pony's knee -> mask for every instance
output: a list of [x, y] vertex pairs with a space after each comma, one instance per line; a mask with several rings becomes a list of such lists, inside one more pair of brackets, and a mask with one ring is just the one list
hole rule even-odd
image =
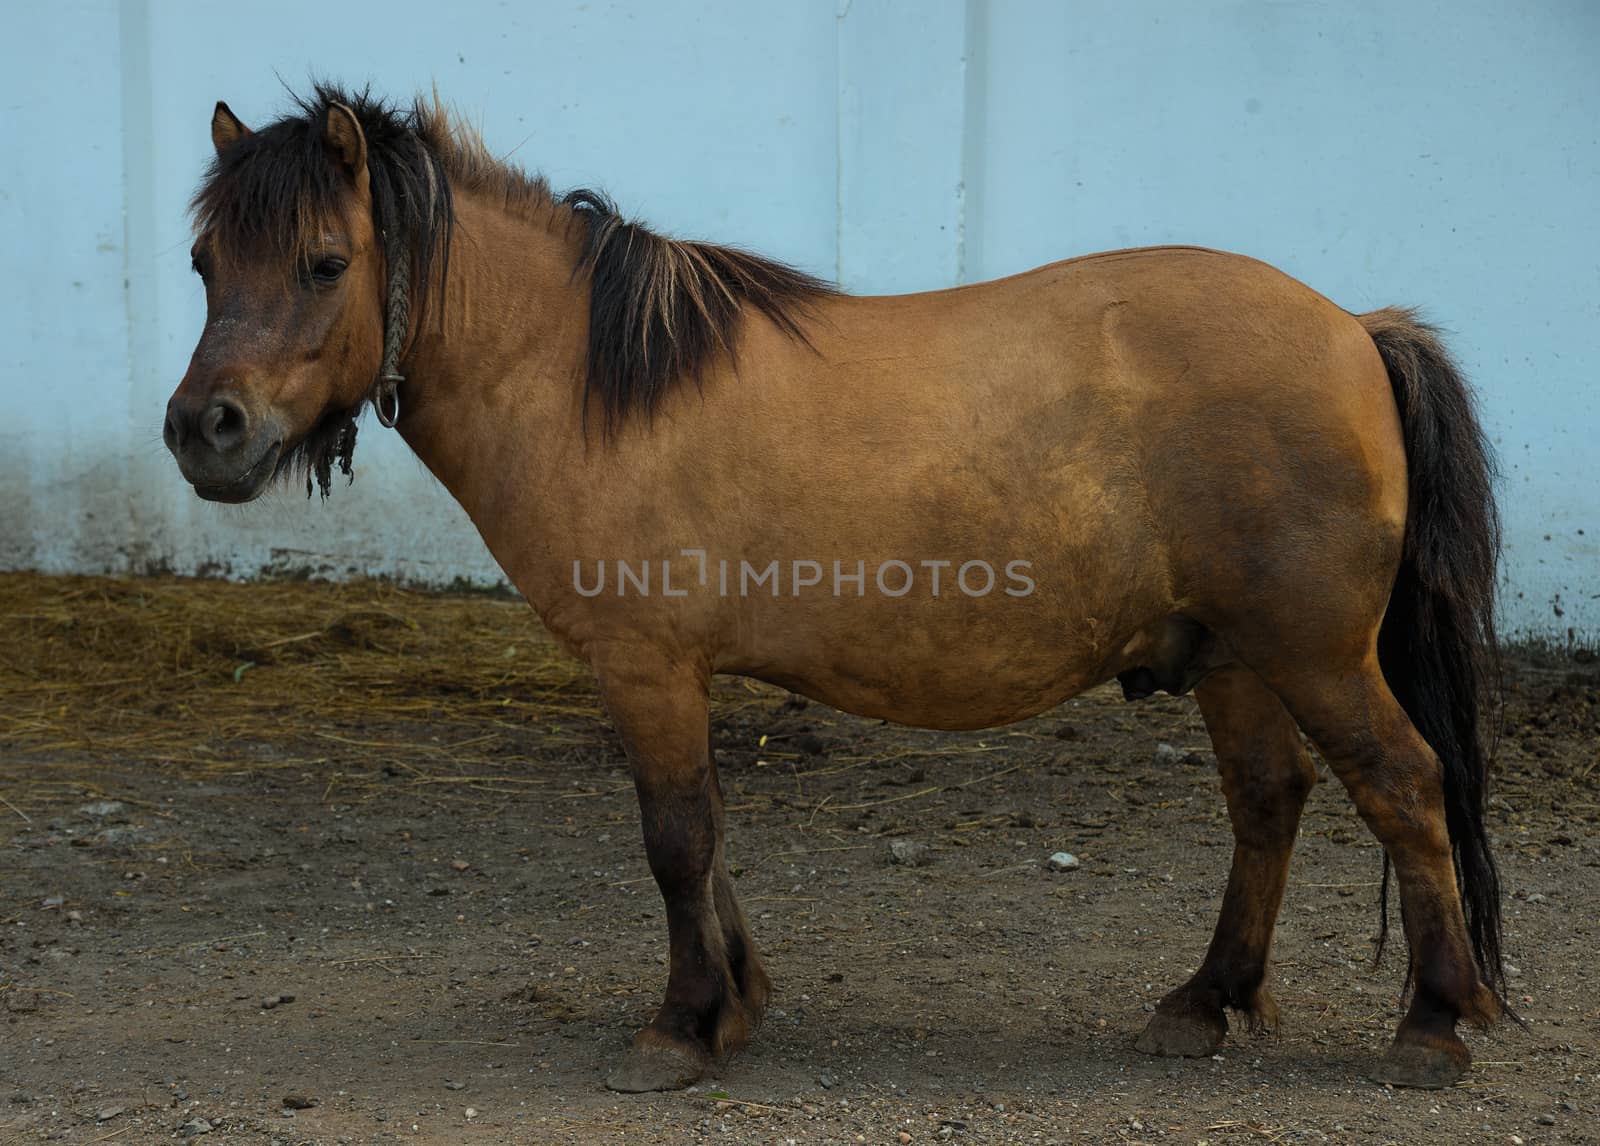
[[708, 889], [718, 851], [718, 828], [711, 816], [681, 815], [666, 819], [648, 817], [644, 835], [648, 863], [661, 891], [670, 897], [677, 894], [703, 895]]
[[1304, 805], [1317, 780], [1316, 772], [1303, 750], [1291, 754], [1281, 754], [1271, 761], [1270, 767], [1255, 766], [1247, 771], [1223, 768], [1223, 786], [1237, 837], [1253, 839], [1258, 836], [1271, 843], [1291, 841], [1297, 829]]

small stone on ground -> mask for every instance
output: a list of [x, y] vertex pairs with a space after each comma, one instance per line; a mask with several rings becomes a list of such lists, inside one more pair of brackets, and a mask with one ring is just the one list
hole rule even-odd
[[906, 839], [897, 839], [890, 843], [891, 862], [913, 867], [926, 865], [931, 859], [930, 848], [925, 842]]

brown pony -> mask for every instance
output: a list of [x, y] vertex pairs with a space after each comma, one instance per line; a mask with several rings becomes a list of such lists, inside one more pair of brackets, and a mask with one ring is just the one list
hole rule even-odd
[[1201, 968], [1164, 998], [1136, 1045], [1151, 1054], [1212, 1054], [1236, 1010], [1253, 1026], [1276, 1024], [1267, 960], [1302, 806], [1317, 776], [1302, 730], [1346, 788], [1398, 875], [1414, 993], [1377, 1077], [1419, 1087], [1452, 1084], [1471, 1063], [1456, 1022], [1487, 1025], [1504, 1011], [1498, 881], [1483, 820], [1487, 764], [1478, 711], [1491, 665], [1498, 527], [1488, 454], [1467, 388], [1432, 331], [1400, 309], [1355, 316], [1261, 262], [1179, 246], [1089, 255], [983, 285], [905, 297], [854, 297], [754, 254], [654, 235], [590, 191], [554, 197], [546, 184], [496, 160], [436, 103], [398, 110], [368, 96], [320, 86], [292, 115], [253, 133], [219, 103], [210, 127], [217, 155], [195, 199], [194, 265], [205, 283], [209, 316], [164, 431], [184, 477], [207, 499], [246, 502], [292, 471], [328, 490], [334, 465], [349, 473], [357, 415], [369, 400], [468, 511], [499, 563], [556, 638], [593, 668], [634, 770], [649, 863], [666, 902], [671, 965], [661, 1008], [607, 1081], [620, 1091], [681, 1087], [747, 1042], [771, 989], [724, 861], [722, 797], [709, 743], [708, 684], [718, 672], [768, 680], [851, 712], [937, 729], [979, 729], [1022, 719], [1115, 676], [1130, 696], [1194, 689], [1215, 746], [1237, 844], [1220, 918]]

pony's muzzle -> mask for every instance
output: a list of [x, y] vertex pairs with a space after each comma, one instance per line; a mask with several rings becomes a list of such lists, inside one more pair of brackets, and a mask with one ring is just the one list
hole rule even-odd
[[242, 402], [228, 394], [190, 398], [179, 391], [168, 403], [162, 437], [184, 476], [203, 498], [225, 501], [249, 500], [261, 491], [273, 475], [282, 444], [271, 419], [256, 419]]
[[188, 402], [175, 395], [168, 403], [163, 439], [176, 456], [193, 442], [220, 454], [229, 453], [249, 439], [251, 426], [250, 415], [240, 402], [225, 394], [202, 403]]

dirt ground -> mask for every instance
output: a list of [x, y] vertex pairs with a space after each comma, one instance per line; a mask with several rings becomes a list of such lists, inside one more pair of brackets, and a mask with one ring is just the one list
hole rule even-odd
[[[1216, 915], [1232, 842], [1207, 742], [1191, 699], [1126, 702], [1104, 687], [1026, 724], [982, 734], [932, 734], [847, 717], [768, 687], [726, 682], [715, 732], [729, 805], [730, 855], [777, 993], [765, 1026], [748, 1052], [690, 1093], [621, 1097], [602, 1088], [603, 1071], [654, 1006], [665, 977], [664, 915], [646, 867], [627, 767], [580, 675], [556, 673], [533, 616], [514, 601], [401, 593], [389, 587], [0, 579], [0, 1142], [373, 1143], [734, 1142], [1592, 1143], [1600, 1130], [1600, 669], [1586, 653], [1516, 657], [1491, 815], [1507, 890], [1507, 940], [1516, 1003], [1528, 1026], [1466, 1036], [1478, 1061], [1466, 1084], [1441, 1092], [1396, 1091], [1366, 1080], [1399, 1018], [1403, 952], [1371, 966], [1380, 855], [1335, 781], [1318, 785], [1305, 819], [1276, 948], [1277, 1036], [1235, 1032], [1214, 1059], [1146, 1059], [1131, 1046], [1157, 999], [1198, 964]], [[114, 663], [118, 650], [138, 649], [140, 610], [164, 601], [187, 619], [176, 651]], [[230, 617], [272, 593], [271, 634], [230, 635]], [[1045, 861], [1063, 849], [1081, 866], [1056, 873]]]

